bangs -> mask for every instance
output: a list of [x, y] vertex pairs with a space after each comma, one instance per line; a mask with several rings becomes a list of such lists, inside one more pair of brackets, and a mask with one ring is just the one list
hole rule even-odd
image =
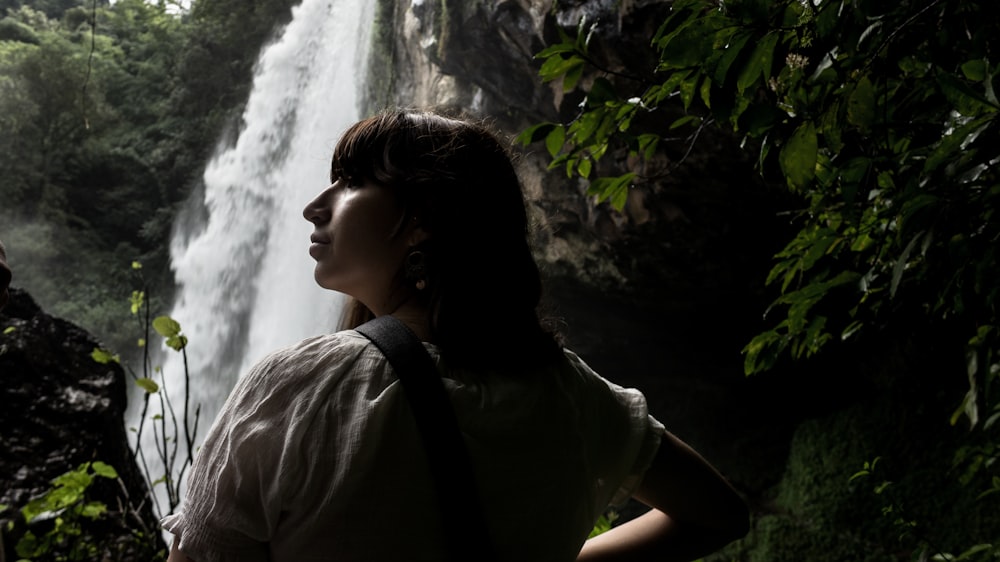
[[334, 151], [331, 163], [330, 180], [332, 184], [340, 179], [359, 182], [368, 180], [388, 186], [392, 179], [389, 169], [388, 155], [393, 138], [397, 136], [404, 126], [401, 113], [384, 113], [356, 123], [347, 129], [340, 138]]
[[371, 176], [372, 169], [371, 138], [376, 135], [374, 123], [370, 119], [356, 123], [344, 132], [336, 145], [331, 162], [330, 177], [331, 184], [341, 179], [349, 181], [359, 181]]

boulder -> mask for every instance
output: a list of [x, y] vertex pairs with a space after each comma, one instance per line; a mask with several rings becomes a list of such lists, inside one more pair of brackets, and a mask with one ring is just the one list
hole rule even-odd
[[[91, 335], [75, 325], [44, 313], [25, 290], [11, 289], [11, 302], [0, 314], [0, 443], [0, 504], [5, 506], [0, 516], [6, 560], [18, 560], [15, 547], [28, 530], [40, 537], [53, 527], [56, 512], [27, 526], [20, 511], [29, 501], [50, 491], [53, 479], [86, 463], [103, 462], [115, 469], [118, 479], [97, 477], [86, 493], [86, 501], [103, 502], [108, 513], [82, 525], [82, 534], [57, 547], [62, 554], [87, 542], [96, 548], [97, 559], [147, 561], [162, 553], [165, 547], [148, 500], [148, 489], [129, 448], [123, 417], [127, 405], [126, 374], [116, 362], [100, 364], [90, 356], [99, 345]], [[54, 551], [42, 559], [56, 559]]]

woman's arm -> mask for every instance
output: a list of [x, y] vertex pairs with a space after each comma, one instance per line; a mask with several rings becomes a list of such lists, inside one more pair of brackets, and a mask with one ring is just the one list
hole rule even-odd
[[745, 535], [749, 528], [749, 515], [746, 505], [722, 476], [695, 451], [667, 431], [652, 464], [647, 471], [635, 497], [654, 509], [641, 516], [587, 541], [578, 557], [578, 562], [593, 562], [639, 560], [688, 561], [697, 559]]

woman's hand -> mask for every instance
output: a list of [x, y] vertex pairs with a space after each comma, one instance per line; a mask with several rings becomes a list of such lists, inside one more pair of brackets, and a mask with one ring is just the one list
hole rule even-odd
[[721, 475], [696, 452], [670, 433], [665, 433], [656, 456], [634, 497], [653, 508], [641, 516], [587, 541], [578, 557], [578, 562], [641, 560], [688, 561], [697, 559], [745, 535], [749, 528], [749, 513], [743, 501]]

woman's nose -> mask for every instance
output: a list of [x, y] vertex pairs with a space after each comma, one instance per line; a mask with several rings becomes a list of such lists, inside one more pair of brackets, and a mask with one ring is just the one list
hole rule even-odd
[[326, 189], [306, 205], [303, 211], [303, 217], [308, 221], [314, 224], [320, 224], [328, 220], [330, 215], [329, 206], [327, 202], [332, 186]]

